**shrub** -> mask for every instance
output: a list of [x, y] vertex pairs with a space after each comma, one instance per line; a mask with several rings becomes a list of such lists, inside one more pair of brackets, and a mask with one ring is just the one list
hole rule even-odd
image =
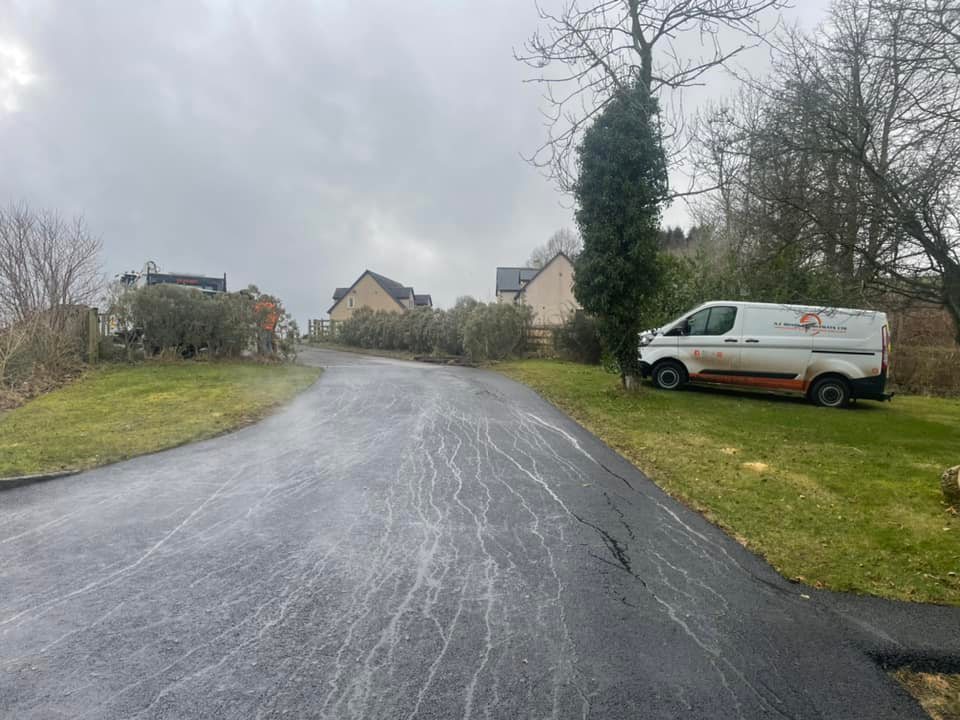
[[901, 345], [894, 345], [891, 361], [891, 382], [899, 392], [953, 396], [960, 395], [960, 347], [938, 347]]
[[170, 285], [156, 285], [127, 292], [123, 301], [129, 305], [127, 326], [120, 334], [124, 337], [142, 337], [145, 350], [152, 355], [168, 352], [187, 357], [202, 351], [213, 357], [233, 357], [256, 350], [263, 354], [262, 339], [264, 326], [275, 313], [276, 326], [270, 335], [278, 341], [271, 354], [278, 353], [286, 359], [294, 356], [297, 328], [276, 298], [261, 293], [253, 286], [236, 293], [224, 293], [208, 296], [193, 289]]
[[442, 312], [438, 319], [436, 329], [436, 350], [441, 353], [451, 355], [465, 355], [464, 340], [464, 330], [468, 317], [481, 303], [468, 295], [458, 298], [453, 308], [447, 311]]
[[402, 350], [421, 354], [468, 355], [474, 360], [500, 359], [518, 353], [523, 349], [531, 319], [530, 310], [524, 306], [501, 304], [482, 304], [470, 298], [461, 298], [451, 310], [437, 310], [429, 308], [416, 308], [403, 313], [376, 311], [361, 307], [350, 318], [339, 325], [338, 341], [346, 345], [385, 350]]
[[438, 319], [435, 327], [436, 335], [436, 352], [442, 354], [458, 356], [464, 354], [462, 330], [455, 316], [449, 313], [443, 313]]
[[495, 360], [507, 358], [523, 350], [532, 318], [532, 312], [528, 306], [503, 303], [478, 304], [468, 313], [463, 329], [463, 343], [466, 354], [473, 360]]
[[283, 360], [289, 362], [294, 362], [297, 358], [297, 349], [300, 338], [300, 333], [298, 323], [288, 316], [285, 316], [280, 327], [276, 330], [279, 339], [278, 350]]
[[357, 347], [366, 347], [363, 340], [366, 333], [366, 329], [374, 313], [370, 308], [362, 307], [355, 311], [351, 317], [338, 326], [337, 335], [337, 339], [344, 344]]
[[603, 351], [597, 325], [596, 320], [581, 310], [567, 317], [563, 325], [555, 330], [553, 334], [554, 348], [558, 355], [566, 359], [589, 364], [599, 364], [601, 360]]
[[35, 313], [23, 319], [0, 326], [0, 407], [13, 406], [34, 395], [62, 384], [80, 371], [86, 346], [88, 310], [85, 306], [63, 306], [52, 310]]
[[145, 345], [151, 355], [170, 350], [179, 353], [191, 353], [208, 346], [217, 334], [214, 326], [220, 309], [212, 299], [192, 289], [171, 285], [154, 285], [135, 291], [132, 302], [132, 316], [135, 327], [142, 331]]

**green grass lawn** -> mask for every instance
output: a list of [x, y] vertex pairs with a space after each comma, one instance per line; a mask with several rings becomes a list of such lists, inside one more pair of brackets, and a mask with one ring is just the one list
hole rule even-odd
[[320, 369], [301, 366], [186, 361], [132, 365], [110, 365], [92, 370], [73, 384], [47, 394], [0, 416], [0, 477], [87, 468], [207, 438], [254, 421], [310, 385], [319, 376]]
[[792, 399], [698, 390], [663, 392], [646, 385], [637, 393], [623, 393], [617, 377], [595, 367], [560, 362], [531, 360], [501, 364], [496, 369], [529, 385], [635, 463], [667, 491], [697, 509], [768, 560], [785, 576], [816, 586], [910, 600], [960, 604], [960, 518], [946, 506], [939, 489], [939, 474], [947, 467], [960, 463], [960, 400], [900, 396], [887, 405], [862, 401], [852, 410], [829, 410]]

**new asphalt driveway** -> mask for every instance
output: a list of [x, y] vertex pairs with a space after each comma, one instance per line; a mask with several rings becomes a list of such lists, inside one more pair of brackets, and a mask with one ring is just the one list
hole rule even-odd
[[702, 519], [665, 495], [628, 464], [527, 389], [491, 373], [308, 350], [306, 358], [329, 368], [319, 382], [279, 415], [229, 436], [81, 474], [0, 493], [0, 717], [19, 720], [143, 718], [647, 718], [924, 718], [922, 711], [885, 673], [878, 660], [952, 663], [960, 654], [960, 617], [955, 610], [843, 598], [793, 585]]

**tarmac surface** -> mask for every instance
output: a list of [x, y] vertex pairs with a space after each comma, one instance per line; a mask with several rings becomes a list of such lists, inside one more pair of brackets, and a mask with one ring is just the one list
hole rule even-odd
[[230, 435], [69, 477], [0, 492], [0, 717], [20, 720], [146, 718], [606, 718], [919, 718], [927, 715], [887, 674], [884, 663], [960, 671], [960, 608], [920, 606], [818, 592], [783, 580], [767, 564], [653, 485], [640, 472], [528, 389], [492, 372], [309, 350], [303, 358], [327, 368], [319, 382], [274, 417]]

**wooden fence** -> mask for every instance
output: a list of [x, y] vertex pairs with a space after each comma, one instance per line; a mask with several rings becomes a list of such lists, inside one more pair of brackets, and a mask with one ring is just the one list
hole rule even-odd
[[100, 360], [99, 345], [101, 334], [100, 327], [101, 321], [97, 308], [85, 305], [61, 305], [45, 313], [45, 317], [50, 329], [61, 337], [83, 361], [93, 364]]
[[335, 321], [331, 319], [308, 319], [308, 338], [313, 340], [332, 339], [336, 337], [338, 331], [338, 327], [342, 321]]
[[554, 336], [558, 328], [555, 326], [533, 326], [528, 330], [527, 337], [527, 344], [529, 353], [538, 357], [552, 357], [556, 355]]

